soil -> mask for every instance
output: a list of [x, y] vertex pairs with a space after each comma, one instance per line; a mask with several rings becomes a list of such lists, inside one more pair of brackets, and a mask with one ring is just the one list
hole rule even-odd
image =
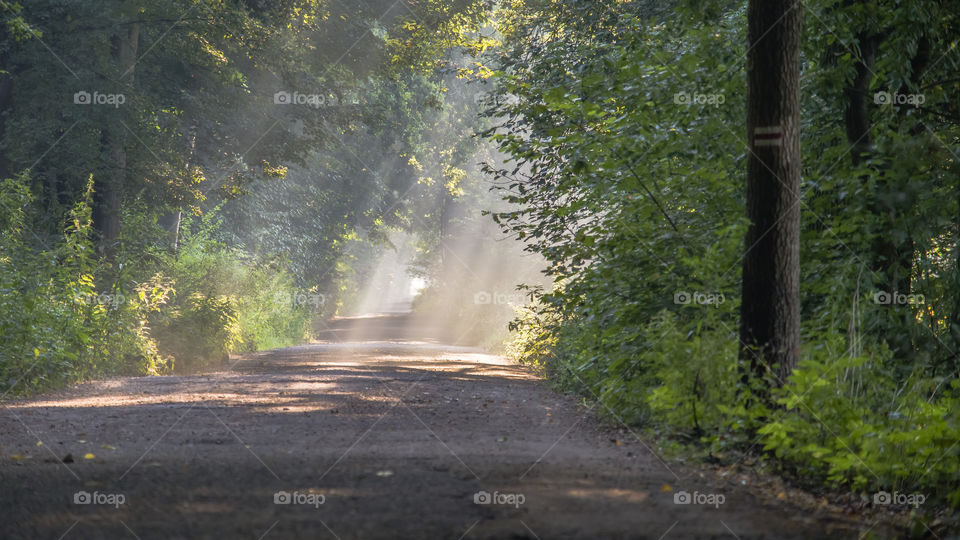
[[405, 315], [337, 319], [324, 333], [324, 342], [239, 356], [220, 371], [196, 375], [121, 378], [92, 382], [8, 403], [0, 411], [0, 539], [69, 538], [337, 538], [341, 539], [624, 538], [856, 538], [865, 533], [884, 537], [891, 533], [824, 504], [812, 507], [791, 495], [758, 488], [734, 473], [664, 461], [633, 430], [602, 425], [577, 397], [556, 393], [522, 366], [469, 347], [444, 345]]

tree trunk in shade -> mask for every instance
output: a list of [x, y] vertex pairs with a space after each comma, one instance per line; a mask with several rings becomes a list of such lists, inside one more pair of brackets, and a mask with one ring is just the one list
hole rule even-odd
[[[119, 122], [111, 122], [103, 128], [101, 139], [102, 155], [108, 164], [107, 172], [94, 178], [94, 227], [99, 233], [101, 250], [108, 255], [114, 253], [120, 234], [123, 187], [127, 176], [125, 143], [126, 135], [125, 130]], [[139, 23], [134, 23], [115, 35], [112, 41], [112, 56], [116, 63], [119, 79], [124, 88], [132, 88], [139, 37]]]
[[740, 357], [746, 380], [750, 375], [759, 376], [771, 370], [779, 385], [784, 382], [798, 362], [800, 354], [799, 262], [801, 157], [800, 148], [800, 57], [802, 6], [800, 0], [750, 0], [748, 10], [748, 84], [747, 125], [750, 148], [747, 167], [747, 213], [750, 223], [747, 233], [743, 263], [740, 343]]

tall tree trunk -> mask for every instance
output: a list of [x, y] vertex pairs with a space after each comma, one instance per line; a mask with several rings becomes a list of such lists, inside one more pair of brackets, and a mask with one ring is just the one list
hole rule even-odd
[[[0, 95], [0, 140], [3, 140], [5, 136], [5, 122], [7, 115], [7, 111], [12, 107], [14, 84], [14, 79], [11, 72], [12, 68], [9, 63], [9, 55], [4, 52], [0, 58]], [[13, 175], [5, 152], [0, 149], [0, 180], [8, 178]]]
[[748, 8], [748, 84], [747, 127], [751, 145], [747, 168], [747, 213], [750, 223], [747, 233], [743, 263], [740, 339], [740, 357], [745, 380], [771, 369], [779, 382], [784, 382], [798, 362], [800, 354], [799, 256], [801, 159], [800, 148], [800, 98], [799, 93], [802, 8], [800, 0], [750, 0]]
[[452, 204], [452, 198], [446, 188], [442, 187], [440, 204], [439, 227], [439, 240], [440, 262], [441, 267], [446, 271], [445, 264], [451, 261], [448, 252], [447, 238], [449, 234], [450, 221], [451, 217], [450, 212], [450, 207]]
[[[889, 232], [896, 229], [904, 219], [912, 213], [911, 203], [892, 196], [892, 191], [903, 189], [895, 185], [891, 186], [884, 172], [887, 167], [882, 160], [869, 161], [876, 158], [877, 151], [871, 133], [872, 125], [869, 109], [875, 102], [875, 95], [869, 91], [874, 77], [876, 58], [883, 36], [874, 29], [858, 33], [860, 57], [855, 67], [855, 76], [850, 86], [845, 91], [848, 105], [844, 113], [844, 122], [848, 143], [852, 146], [851, 159], [854, 166], [865, 166], [868, 172], [860, 178], [865, 185], [873, 176], [874, 188], [868, 204], [869, 211], [876, 217], [876, 226], [870, 248], [870, 267], [876, 289], [890, 293], [910, 294], [912, 287], [912, 272], [915, 248], [913, 239], [909, 237], [901, 240]], [[909, 333], [902, 330], [911, 324], [912, 314], [907, 309], [886, 309], [879, 313], [877, 332], [885, 336], [896, 358], [906, 361], [912, 353], [913, 348]], [[911, 82], [914, 89], [919, 87], [931, 54], [929, 38], [921, 37], [917, 44], [917, 51], [911, 62]], [[915, 135], [923, 131], [922, 123], [916, 122], [910, 131]], [[912, 91], [907, 86], [897, 89], [886, 89], [891, 92]], [[868, 4], [876, 8], [875, 2], [860, 0], [857, 4]]]
[[858, 165], [870, 158], [874, 151], [872, 136], [870, 131], [871, 125], [868, 107], [873, 101], [873, 97], [869, 95], [870, 86], [873, 76], [873, 69], [880, 38], [867, 32], [859, 33], [858, 40], [861, 56], [855, 67], [855, 76], [850, 87], [844, 89], [848, 104], [844, 114], [845, 127], [848, 143], [852, 146], [851, 157], [854, 165]]
[[[182, 219], [182, 210], [178, 208], [160, 216], [157, 223], [168, 232], [170, 236], [170, 246], [175, 253], [179, 247], [179, 239], [180, 227]], [[186, 133], [188, 152], [188, 156], [185, 166], [185, 173], [188, 177], [192, 176], [195, 159], [197, 132], [199, 127], [195, 124], [191, 124]]]
[[[856, 166], [865, 164], [875, 155], [876, 151], [871, 132], [872, 127], [869, 108], [874, 102], [874, 95], [869, 92], [874, 75], [874, 66], [881, 37], [870, 32], [863, 32], [858, 35], [859, 48], [861, 56], [855, 67], [855, 76], [850, 86], [844, 91], [849, 105], [844, 112], [845, 129], [848, 141], [851, 146], [851, 161]], [[876, 234], [871, 248], [872, 254], [871, 266], [876, 275], [875, 285], [888, 292], [898, 292], [906, 294], [910, 292], [910, 268], [912, 264], [912, 240], [900, 246], [890, 234]], [[876, 178], [875, 191], [869, 206], [872, 213], [878, 217], [878, 231], [889, 231], [903, 214], [905, 209], [890, 207], [883, 196], [890, 188], [876, 167], [870, 167]], [[862, 177], [864, 183], [870, 178]]]
[[[104, 158], [109, 165], [106, 174], [95, 178], [94, 191], [95, 195], [94, 228], [100, 233], [100, 249], [108, 256], [114, 252], [119, 238], [121, 226], [122, 194], [127, 172], [126, 170], [125, 131], [123, 127], [114, 123], [110, 123], [104, 128], [101, 140]], [[132, 89], [139, 36], [139, 23], [133, 23], [125, 30], [121, 29], [112, 41], [112, 56], [115, 61], [120, 81], [126, 87]]]
[[179, 248], [179, 236], [182, 217], [182, 210], [177, 209], [165, 215], [161, 224], [169, 234], [170, 246], [175, 253]]

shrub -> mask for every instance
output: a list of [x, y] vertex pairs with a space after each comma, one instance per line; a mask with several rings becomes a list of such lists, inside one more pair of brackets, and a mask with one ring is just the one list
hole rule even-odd
[[185, 222], [186, 235], [179, 255], [159, 249], [139, 249], [137, 258], [121, 252], [113, 262], [97, 257], [91, 241], [92, 178], [83, 199], [70, 211], [61, 239], [45, 239], [33, 233], [30, 226], [37, 212], [25, 177], [3, 180], [0, 191], [0, 286], [0, 397], [110, 374], [161, 374], [176, 369], [200, 369], [220, 363], [229, 353], [292, 344], [306, 339], [312, 313], [308, 306], [289, 300], [298, 297], [291, 277], [280, 268], [263, 268], [240, 250], [231, 250], [212, 239], [218, 225], [214, 214], [196, 223]]

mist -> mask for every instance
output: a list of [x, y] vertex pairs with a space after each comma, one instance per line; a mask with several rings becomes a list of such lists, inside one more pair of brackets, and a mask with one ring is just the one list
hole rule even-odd
[[0, 512], [0, 539], [203, 538], [467, 539], [538, 538], [958, 538], [960, 387], [960, 56], [956, 3], [950, 0], [900, 2], [601, 0], [189, 0], [3, 0], [0, 4]]

